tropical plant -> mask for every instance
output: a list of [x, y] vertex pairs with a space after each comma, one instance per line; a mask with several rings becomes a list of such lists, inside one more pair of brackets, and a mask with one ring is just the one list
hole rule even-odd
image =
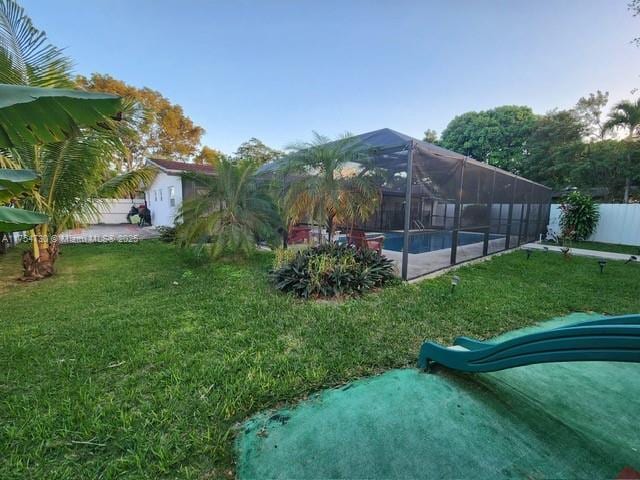
[[28, 196], [31, 191], [37, 186], [40, 179], [36, 173], [30, 170], [22, 170], [0, 169], [0, 231], [5, 233], [19, 231], [30, 230], [36, 225], [48, 222], [48, 217], [40, 213], [1, 205], [14, 203], [14, 199]]
[[275, 204], [269, 193], [269, 184], [261, 179], [257, 172], [257, 163], [248, 161], [236, 163], [223, 158], [219, 164], [214, 175], [189, 173], [184, 176], [196, 182], [200, 194], [195, 198], [183, 202], [177, 217], [177, 244], [185, 249], [195, 245], [198, 253], [205, 253], [215, 258], [225, 255], [248, 255], [254, 250], [257, 243], [262, 240], [274, 245], [278, 238], [277, 229], [282, 224]]
[[389, 282], [394, 278], [395, 268], [392, 261], [381, 255], [377, 251], [369, 249], [357, 249], [351, 246], [341, 245], [334, 243], [327, 243], [299, 251], [288, 261], [280, 264], [269, 274], [277, 290], [291, 293], [302, 298], [319, 297], [335, 297], [349, 295], [359, 295], [376, 288], [381, 287]]
[[[9, 84], [0, 86], [2, 97], [0, 104], [0, 168], [16, 170], [29, 169], [39, 179], [37, 186], [33, 184], [27, 197], [11, 197], [12, 206], [39, 211], [47, 215], [49, 222], [38, 225], [31, 231], [33, 250], [23, 254], [24, 278], [30, 280], [51, 276], [58, 249], [57, 236], [61, 231], [87, 219], [96, 213], [96, 199], [119, 196], [137, 189], [142, 181], [149, 181], [154, 171], [147, 169], [113, 177], [111, 169], [114, 156], [122, 146], [120, 137], [127, 124], [121, 121], [121, 114], [126, 108], [118, 96], [75, 91], [67, 89], [72, 85], [69, 59], [63, 55], [61, 50], [48, 43], [44, 33], [35, 28], [23, 9], [11, 0], [0, 0], [0, 83]], [[15, 215], [17, 209], [6, 209], [0, 215]], [[27, 221], [21, 227], [32, 225], [35, 221]]]
[[575, 191], [565, 196], [562, 200], [560, 207], [561, 212], [560, 219], [560, 224], [563, 240], [586, 240], [594, 231], [597, 225], [599, 218], [599, 210], [597, 205], [590, 196]]
[[[634, 102], [626, 100], [620, 102], [615, 105], [609, 115], [609, 119], [604, 125], [605, 131], [615, 129], [625, 129], [627, 134], [626, 141], [630, 143], [635, 140], [640, 130], [640, 98]], [[631, 183], [631, 175], [627, 174], [625, 180], [624, 203], [628, 203], [629, 199], [629, 194]], [[628, 167], [631, 168], [631, 150], [630, 148], [627, 158]]]
[[284, 210], [290, 222], [294, 223], [307, 219], [315, 220], [320, 225], [325, 225], [328, 231], [328, 237], [331, 242], [337, 225], [351, 226], [358, 221], [365, 221], [373, 214], [379, 203], [380, 193], [380, 177], [370, 164], [367, 149], [347, 134], [333, 141], [326, 137], [314, 132], [312, 142], [290, 146], [293, 152], [289, 154], [281, 169], [281, 173], [290, 177], [284, 180], [285, 192], [283, 199]]

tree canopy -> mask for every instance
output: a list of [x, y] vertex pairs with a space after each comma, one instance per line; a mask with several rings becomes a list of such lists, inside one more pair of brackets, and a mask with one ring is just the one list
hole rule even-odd
[[465, 113], [454, 118], [443, 131], [439, 144], [444, 147], [510, 171], [519, 172], [526, 155], [527, 141], [535, 125], [536, 117], [530, 107], [522, 106], [505, 105], [489, 110], [477, 112], [473, 111]]
[[[539, 182], [556, 189], [571, 187], [584, 188], [605, 187], [609, 190], [608, 199], [629, 199], [632, 183], [640, 180], [640, 100], [623, 100], [614, 105], [607, 116], [605, 111], [609, 98], [609, 93], [598, 90], [580, 98], [572, 109], [554, 110], [543, 115], [535, 115], [530, 107], [507, 105], [480, 112], [467, 112], [455, 117], [444, 130], [438, 144], [442, 146]], [[434, 139], [434, 130], [426, 130], [425, 138]], [[618, 133], [624, 134], [625, 138], [622, 142]]]
[[150, 155], [159, 155], [179, 160], [194, 157], [198, 152], [201, 138], [205, 131], [202, 127], [196, 125], [184, 112], [180, 105], [173, 104], [159, 92], [147, 87], [140, 88], [132, 86], [107, 74], [94, 73], [89, 77], [80, 75], [75, 78], [75, 87], [90, 91], [113, 93], [136, 102], [132, 114], [132, 126], [122, 140], [126, 148], [116, 159], [117, 166], [120, 171], [129, 171], [143, 164], [145, 158]]
[[277, 150], [267, 146], [257, 138], [253, 137], [247, 141], [242, 143], [235, 152], [235, 156], [237, 160], [248, 160], [259, 165], [266, 163], [283, 155], [283, 152]]
[[563, 110], [561, 111], [553, 111], [537, 118], [526, 142], [527, 146], [526, 155], [521, 166], [520, 173], [526, 177], [554, 188], [559, 189], [571, 186], [574, 175], [574, 169], [578, 167], [583, 156], [583, 147], [582, 138], [584, 134], [584, 126], [573, 111]]
[[199, 153], [194, 157], [194, 163], [204, 165], [210, 165], [214, 167], [219, 166], [221, 162], [227, 158], [225, 154], [220, 151], [216, 149], [211, 148], [207, 146], [203, 146]]

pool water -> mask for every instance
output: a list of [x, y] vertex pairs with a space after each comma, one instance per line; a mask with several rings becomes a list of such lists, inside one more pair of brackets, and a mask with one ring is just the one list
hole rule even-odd
[[[451, 248], [452, 242], [452, 232], [448, 231], [440, 232], [421, 232], [411, 233], [409, 239], [409, 253], [415, 254]], [[403, 233], [385, 233], [384, 238], [383, 250], [402, 251], [403, 247]], [[484, 234], [475, 232], [458, 232], [458, 245], [466, 245], [483, 242]], [[489, 234], [489, 240], [502, 238], [502, 235], [496, 234]]]

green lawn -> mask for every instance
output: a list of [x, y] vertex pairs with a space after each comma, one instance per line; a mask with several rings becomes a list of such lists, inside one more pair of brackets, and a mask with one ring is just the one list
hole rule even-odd
[[393, 367], [414, 365], [420, 343], [425, 337], [448, 343], [456, 334], [485, 337], [575, 310], [620, 314], [640, 311], [640, 266], [610, 261], [601, 275], [595, 260], [551, 254], [534, 254], [528, 262], [521, 251], [458, 270], [461, 281], [456, 293], [450, 295], [450, 275], [412, 285], [401, 284], [366, 297], [337, 304], [305, 302], [274, 293], [265, 276], [272, 257], [264, 253], [241, 265], [226, 264], [198, 267], [185, 262], [169, 245], [151, 241], [133, 245], [80, 245], [63, 248], [56, 277], [30, 285], [12, 282], [19, 272], [18, 251], [0, 259], [0, 302], [2, 314], [0, 334], [0, 478], [216, 478], [233, 475], [234, 425], [255, 412], [303, 397], [322, 388]]
[[[575, 248], [593, 250], [625, 254], [634, 255], [640, 255], [640, 246], [623, 245], [589, 241], [573, 241], [567, 244], [570, 248]], [[551, 245], [558, 245], [556, 242], [544, 242]]]

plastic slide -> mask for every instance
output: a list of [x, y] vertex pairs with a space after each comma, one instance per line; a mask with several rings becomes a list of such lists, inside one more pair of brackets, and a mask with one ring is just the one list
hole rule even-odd
[[465, 337], [456, 338], [452, 347], [445, 347], [433, 342], [425, 342], [420, 349], [418, 366], [428, 371], [433, 364], [439, 364], [451, 369], [468, 372], [488, 372], [541, 363], [588, 361], [640, 362], [640, 314], [611, 317], [579, 323], [521, 336], [498, 343], [476, 340]]

